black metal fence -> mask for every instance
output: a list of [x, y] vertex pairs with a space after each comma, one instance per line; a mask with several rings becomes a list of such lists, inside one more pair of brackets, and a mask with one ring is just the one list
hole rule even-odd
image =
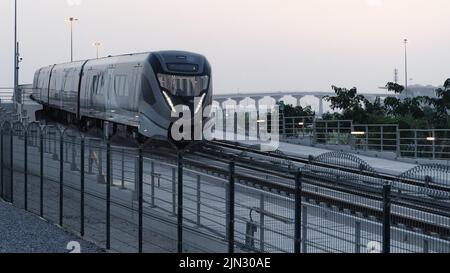
[[19, 123], [3, 122], [0, 133], [1, 169], [0, 198], [59, 225], [112, 251], [123, 252], [299, 252], [450, 252], [450, 169], [436, 164], [434, 168], [412, 170], [390, 181], [382, 180], [374, 169], [357, 157], [341, 153], [330, 153], [314, 158], [304, 166], [289, 166], [280, 172], [280, 166], [256, 170], [260, 160], [256, 156], [251, 167], [236, 160], [222, 160], [202, 159], [193, 151], [180, 152], [168, 147], [159, 147], [153, 144], [139, 145], [118, 135], [106, 140], [81, 134], [76, 130], [64, 129], [54, 125], [41, 126], [35, 122], [26, 127]]

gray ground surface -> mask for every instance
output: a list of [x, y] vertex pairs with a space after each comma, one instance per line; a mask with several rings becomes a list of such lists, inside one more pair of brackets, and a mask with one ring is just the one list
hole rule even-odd
[[0, 253], [67, 253], [71, 251], [67, 249], [68, 242], [75, 241], [80, 243], [82, 253], [89, 253], [104, 252], [93, 244], [82, 240], [75, 236], [64, 231], [56, 226], [41, 219], [35, 215], [13, 206], [0, 200]]

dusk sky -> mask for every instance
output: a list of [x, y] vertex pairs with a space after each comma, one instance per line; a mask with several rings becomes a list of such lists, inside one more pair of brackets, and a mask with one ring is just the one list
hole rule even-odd
[[[450, 1], [445, 0], [180, 0], [19, 0], [19, 39], [24, 60], [21, 66], [21, 83], [31, 83], [34, 71], [41, 66], [69, 61], [70, 57], [70, 26], [67, 17], [74, 16], [80, 19], [74, 24], [75, 45], [75, 59], [95, 58], [94, 41], [101, 41], [103, 45], [100, 51], [101, 56], [148, 51], [174, 49], [198, 52], [207, 56], [213, 66], [215, 93], [271, 91], [330, 91], [331, 84], [346, 87], [357, 86], [362, 92], [377, 92], [379, 87], [392, 80], [394, 68], [399, 68], [401, 83], [404, 84], [404, 71], [403, 38], [409, 38], [409, 74], [413, 84], [424, 84], [441, 85], [450, 75]], [[0, 87], [13, 86], [13, 0], [0, 0], [0, 58], [1, 62]]]

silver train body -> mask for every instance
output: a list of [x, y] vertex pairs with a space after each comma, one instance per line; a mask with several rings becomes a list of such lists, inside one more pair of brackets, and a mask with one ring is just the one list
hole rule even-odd
[[93, 124], [102, 127], [105, 121], [117, 125], [125, 125], [127, 129], [131, 129], [146, 137], [167, 139], [170, 135], [170, 128], [177, 118], [171, 117], [176, 105], [184, 105], [189, 107], [192, 114], [212, 104], [212, 88], [211, 67], [206, 58], [198, 54], [178, 51], [162, 51], [157, 52], [123, 55], [75, 62], [44, 67], [36, 71], [33, 83], [33, 99], [44, 106], [44, 112], [51, 112], [59, 116], [63, 116], [69, 123], [76, 123], [90, 128]]

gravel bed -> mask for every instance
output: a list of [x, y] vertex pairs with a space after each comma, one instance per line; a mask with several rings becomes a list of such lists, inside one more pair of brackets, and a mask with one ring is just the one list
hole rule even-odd
[[87, 242], [74, 235], [67, 232], [57, 226], [46, 221], [37, 216], [26, 211], [13, 206], [0, 200], [0, 253], [69, 253], [73, 251], [72, 245], [76, 246], [75, 253], [78, 249], [76, 245], [80, 245], [80, 253], [100, 253], [105, 251], [90, 242]]

